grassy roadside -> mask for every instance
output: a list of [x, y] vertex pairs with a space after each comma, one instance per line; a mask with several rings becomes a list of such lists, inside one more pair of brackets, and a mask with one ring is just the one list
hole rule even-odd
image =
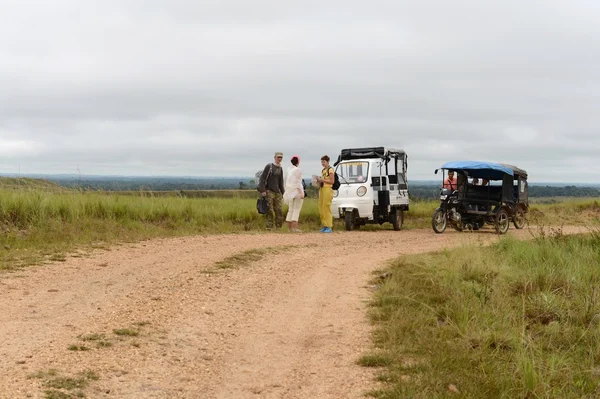
[[[181, 196], [163, 197], [152, 197], [145, 193], [139, 196], [62, 190], [35, 189], [34, 185], [31, 189], [0, 188], [0, 269], [11, 269], [50, 261], [65, 260], [65, 254], [79, 249], [102, 248], [118, 243], [139, 241], [152, 238], [190, 235], [253, 232], [265, 232], [265, 219], [255, 211], [256, 195], [252, 198], [235, 197], [225, 198], [190, 198]], [[304, 203], [301, 216], [302, 228], [306, 231], [318, 231], [320, 224], [317, 199], [307, 198]], [[430, 204], [415, 205], [415, 212], [425, 215]], [[406, 223], [407, 228], [419, 227], [409, 218]], [[335, 229], [340, 230], [344, 227], [337, 220]]]
[[[264, 218], [255, 211], [255, 199], [229, 198], [140, 197], [102, 194], [97, 193], [26, 191], [2, 190], [0, 196], [0, 269], [6, 269], [42, 262], [51, 258], [60, 258], [59, 254], [79, 248], [101, 247], [120, 242], [132, 242], [150, 238], [188, 235], [193, 234], [210, 234], [264, 231]], [[302, 218], [307, 229], [317, 229], [319, 223], [317, 201], [308, 199], [304, 204]]]
[[523, 398], [559, 397], [563, 398], [598, 397], [600, 393], [600, 239], [599, 229], [587, 236], [563, 236], [559, 228], [530, 242], [517, 241], [508, 237], [492, 247], [467, 247], [430, 254], [403, 258], [394, 263], [376, 293], [370, 315], [376, 326], [374, 352], [359, 361], [363, 366], [382, 366], [379, 380], [383, 382], [383, 388], [370, 394], [380, 398], [492, 397]]
[[[192, 198], [185, 196], [150, 196], [145, 192], [138, 196], [65, 190], [49, 183], [47, 187], [36, 181], [22, 180], [17, 187], [12, 181], [4, 182], [0, 192], [0, 269], [11, 269], [25, 265], [41, 263], [48, 260], [62, 260], [66, 252], [93, 247], [103, 247], [117, 243], [138, 241], [156, 237], [264, 231], [264, 219], [255, 209], [256, 193], [252, 199], [237, 195], [225, 198]], [[541, 219], [547, 224], [580, 224], [585, 219], [580, 216], [588, 212], [600, 214], [600, 207], [596, 201], [585, 201], [536, 206], [531, 213], [536, 222]], [[431, 215], [438, 203], [433, 201], [412, 201], [410, 212], [405, 216], [405, 229], [429, 228]], [[302, 228], [306, 231], [317, 231], [320, 226], [317, 200], [310, 198], [305, 200], [301, 216]], [[366, 226], [363, 230], [391, 229], [387, 224], [383, 226]], [[336, 221], [335, 230], [344, 230], [341, 221]]]

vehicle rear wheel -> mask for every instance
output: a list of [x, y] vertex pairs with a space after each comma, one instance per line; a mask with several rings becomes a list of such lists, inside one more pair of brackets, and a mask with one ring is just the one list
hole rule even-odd
[[522, 229], [525, 225], [526, 222], [524, 210], [520, 208], [518, 208], [515, 213], [513, 217], [513, 223], [516, 229]]
[[446, 229], [447, 225], [447, 221], [446, 212], [441, 209], [437, 209], [434, 213], [432, 217], [432, 227], [435, 232], [439, 234], [444, 232]]
[[510, 219], [506, 210], [504, 209], [500, 209], [496, 215], [495, 222], [495, 228], [497, 233], [500, 234], [505, 234], [507, 231], [509, 227], [510, 221]]
[[354, 226], [353, 214], [354, 213], [346, 211], [345, 214], [344, 220], [345, 222], [345, 227], [346, 231], [350, 231], [352, 230]]
[[402, 229], [403, 223], [403, 210], [401, 209], [396, 208], [394, 213], [393, 216], [392, 222], [393, 228], [395, 231], [399, 231]]

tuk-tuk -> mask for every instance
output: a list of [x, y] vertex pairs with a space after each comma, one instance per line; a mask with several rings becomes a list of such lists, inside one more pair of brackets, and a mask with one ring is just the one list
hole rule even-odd
[[395, 230], [401, 230], [404, 219], [404, 211], [409, 211], [409, 199], [407, 179], [407, 155], [403, 149], [379, 147], [343, 149], [334, 165], [340, 181], [340, 188], [335, 191], [331, 207], [334, 218], [344, 219], [346, 230], [359, 229], [361, 225], [390, 222]]
[[[528, 194], [527, 171], [512, 165], [490, 162], [468, 161], [457, 161], [444, 164], [441, 168], [444, 181], [440, 195], [440, 207], [436, 209], [432, 217], [432, 228], [437, 233], [443, 233], [448, 224], [460, 232], [465, 229], [477, 230], [487, 224], [493, 225], [498, 234], [506, 234], [511, 220], [517, 229], [523, 228], [526, 222], [526, 216], [529, 207]], [[455, 183], [450, 182], [446, 176], [446, 171], [453, 171], [457, 174]], [[434, 173], [439, 173], [437, 168]]]

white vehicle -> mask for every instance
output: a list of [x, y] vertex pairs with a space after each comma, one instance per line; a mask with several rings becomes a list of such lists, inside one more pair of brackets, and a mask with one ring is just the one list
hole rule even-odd
[[346, 230], [358, 229], [361, 225], [390, 222], [395, 230], [401, 230], [404, 219], [404, 211], [409, 211], [409, 198], [407, 180], [407, 154], [401, 149], [378, 147], [367, 148], [343, 149], [334, 165], [340, 181], [340, 188], [335, 191], [331, 207], [334, 218], [344, 218]]

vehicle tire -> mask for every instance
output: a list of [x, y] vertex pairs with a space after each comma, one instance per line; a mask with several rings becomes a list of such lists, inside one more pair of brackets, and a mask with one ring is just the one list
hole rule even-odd
[[346, 231], [351, 231], [354, 227], [353, 213], [346, 211], [344, 216], [345, 226]]
[[392, 224], [395, 231], [399, 231], [402, 229], [404, 216], [403, 215], [403, 210], [398, 208], [396, 208], [393, 214]]
[[521, 229], [525, 226], [526, 222], [525, 214], [522, 208], [517, 208], [517, 209], [514, 216], [513, 217], [513, 223], [516, 229]]
[[447, 224], [447, 219], [446, 212], [441, 209], [437, 209], [434, 213], [432, 217], [432, 227], [435, 232], [439, 234], [444, 232], [446, 230]]
[[506, 210], [504, 209], [500, 209], [497, 213], [495, 219], [495, 228], [497, 233], [500, 234], [505, 234], [507, 231], [509, 227], [510, 221], [510, 219]]

